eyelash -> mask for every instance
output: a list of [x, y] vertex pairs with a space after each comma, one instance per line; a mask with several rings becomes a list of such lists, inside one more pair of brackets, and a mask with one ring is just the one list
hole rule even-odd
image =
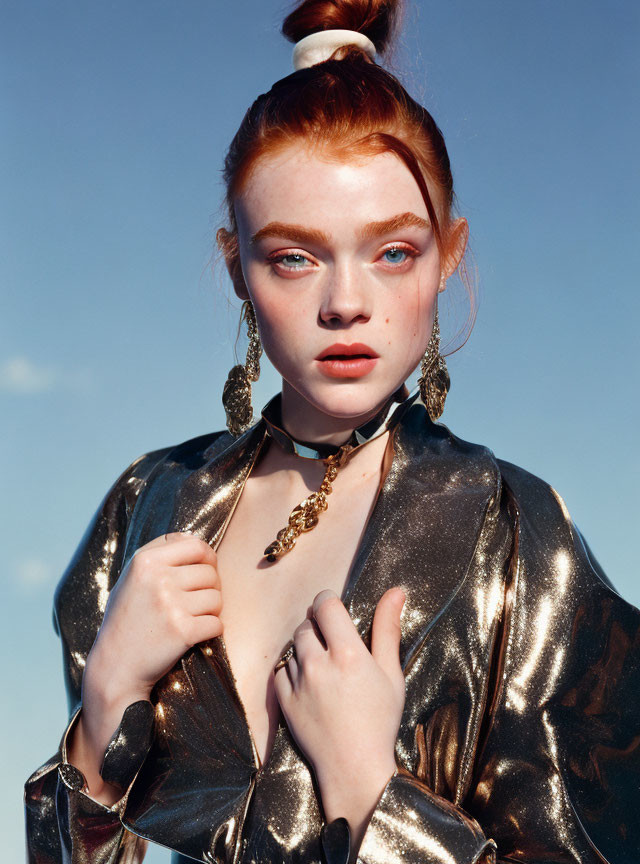
[[[401, 243], [397, 243], [382, 251], [381, 257], [390, 252], [396, 252], [400, 251], [406, 253], [412, 259], [416, 258], [420, 253], [412, 247]], [[284, 252], [268, 256], [267, 261], [272, 264], [281, 263], [286, 257], [297, 257], [309, 260], [306, 256], [301, 253], [295, 252]], [[283, 265], [284, 269], [293, 272], [304, 269], [306, 269], [298, 266], [292, 267]], [[406, 259], [396, 266], [392, 265], [392, 269], [399, 269], [406, 261]]]

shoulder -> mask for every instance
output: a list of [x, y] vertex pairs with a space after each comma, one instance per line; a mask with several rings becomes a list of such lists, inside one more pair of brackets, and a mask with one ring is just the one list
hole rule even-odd
[[534, 500], [545, 501], [564, 508], [564, 503], [554, 488], [549, 482], [527, 470], [523, 467], [496, 457], [496, 461], [504, 481], [520, 500]]
[[196, 436], [175, 444], [147, 451], [137, 457], [122, 471], [113, 484], [107, 495], [121, 499], [123, 497], [129, 501], [136, 498], [144, 485], [154, 476], [178, 464], [191, 468], [195, 468], [222, 452], [234, 439], [227, 430], [218, 430]]
[[572, 521], [563, 499], [550, 483], [520, 466], [500, 458], [486, 445], [465, 440], [456, 435], [444, 424], [438, 423], [431, 426], [431, 439], [435, 441], [440, 460], [452, 460], [458, 470], [465, 469], [472, 483], [485, 482], [489, 476], [496, 483], [501, 495], [516, 521], [533, 520], [540, 526], [546, 522], [549, 527], [567, 525]]
[[528, 510], [532, 507], [546, 509], [550, 515], [560, 516], [567, 515], [564, 502], [550, 483], [520, 466], [498, 457], [490, 447], [480, 443], [468, 441], [456, 435], [443, 423], [432, 424], [431, 438], [435, 440], [441, 456], [445, 458], [453, 456], [458, 463], [464, 462], [481, 477], [487, 471], [495, 475], [502, 487], [506, 487], [509, 497]]
[[142, 491], [158, 477], [164, 477], [176, 463], [197, 465], [213, 457], [218, 450], [223, 450], [232, 438], [226, 431], [215, 431], [194, 437], [173, 445], [152, 449], [138, 456], [125, 467], [107, 490], [90, 520], [70, 560], [57, 585], [54, 595], [54, 630], [72, 634], [74, 640], [79, 621], [84, 621], [83, 629], [95, 636], [87, 622], [99, 625], [100, 614], [104, 607], [104, 589], [110, 589], [117, 578], [122, 561], [133, 511], [137, 508]]
[[475, 487], [494, 484], [503, 506], [511, 512], [512, 519], [521, 526], [523, 521], [535, 525], [542, 534], [547, 530], [556, 531], [562, 528], [569, 531], [572, 521], [563, 499], [549, 482], [518, 465], [498, 457], [492, 449], [484, 444], [468, 441], [456, 435], [445, 424], [437, 423], [431, 426], [430, 441], [431, 449], [436, 450], [439, 464], [451, 463], [453, 467], [452, 476], [456, 478], [455, 488], [459, 491], [465, 491], [470, 484]]
[[140, 455], [127, 465], [115, 479], [104, 495], [87, 526], [83, 536], [57, 590], [58, 595], [62, 585], [69, 581], [69, 573], [74, 571], [80, 563], [94, 558], [100, 549], [115, 547], [117, 540], [124, 538], [129, 521], [141, 492], [155, 478], [163, 475], [178, 463], [188, 466], [197, 466], [210, 459], [219, 451], [224, 450], [232, 438], [226, 430], [207, 433], [191, 438], [177, 444], [149, 450]]
[[497, 458], [496, 462], [499, 468], [503, 486], [510, 501], [521, 532], [535, 533], [541, 540], [546, 539], [551, 547], [561, 542], [574, 544], [578, 538], [582, 538], [561, 495], [549, 482], [516, 464]]
[[156, 459], [156, 465], [161, 461], [172, 464], [179, 463], [191, 468], [197, 467], [205, 462], [209, 461], [222, 452], [236, 439], [225, 429], [199, 435], [174, 445], [155, 452], [160, 455], [162, 459]]
[[496, 459], [507, 496], [510, 500], [517, 525], [519, 556], [522, 563], [553, 580], [554, 576], [561, 583], [573, 584], [574, 590], [581, 586], [586, 593], [601, 592], [631, 608], [637, 614], [636, 609], [622, 597], [609, 577], [604, 571], [573, 518], [562, 496], [550, 483], [522, 467], [502, 459]]

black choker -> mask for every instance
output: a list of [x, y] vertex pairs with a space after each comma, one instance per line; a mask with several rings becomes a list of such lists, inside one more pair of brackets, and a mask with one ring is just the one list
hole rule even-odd
[[278, 392], [263, 408], [262, 413], [269, 435], [287, 452], [306, 458], [318, 460], [337, 455], [342, 448], [348, 447], [350, 452], [384, 433], [398, 421], [406, 406], [411, 400], [405, 385], [402, 385], [385, 403], [377, 413], [365, 423], [353, 430], [348, 440], [341, 445], [307, 442], [296, 439], [285, 430], [282, 420], [281, 406], [282, 394]]

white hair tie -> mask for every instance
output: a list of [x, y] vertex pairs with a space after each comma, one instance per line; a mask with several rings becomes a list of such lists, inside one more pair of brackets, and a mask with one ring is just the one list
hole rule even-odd
[[322, 62], [330, 57], [337, 48], [352, 44], [364, 49], [371, 59], [375, 61], [376, 51], [374, 43], [364, 34], [357, 31], [346, 29], [330, 29], [312, 33], [304, 37], [296, 43], [293, 49], [293, 66], [295, 71]]

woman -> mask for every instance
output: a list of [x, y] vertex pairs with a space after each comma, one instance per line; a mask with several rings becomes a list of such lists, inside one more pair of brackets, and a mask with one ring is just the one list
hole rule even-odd
[[[25, 783], [28, 858], [34, 862], [141, 862], [148, 839], [175, 850], [175, 861], [477, 862], [481, 861], [632, 862], [640, 856], [638, 823], [639, 611], [620, 597], [598, 566], [559, 497], [548, 484], [438, 425], [450, 382], [439, 348], [437, 298], [463, 263], [468, 224], [452, 215], [453, 187], [445, 142], [431, 117], [374, 58], [391, 43], [399, 9], [394, 2], [305, 0], [285, 21], [282, 32], [294, 43], [294, 71], [252, 105], [230, 147], [225, 166], [230, 226], [217, 234], [250, 333], [247, 362], [232, 368], [223, 395], [229, 429], [145, 454], [126, 469], [105, 496], [55, 594], [55, 622], [63, 643], [71, 718], [57, 753]], [[282, 389], [252, 426], [250, 392], [263, 347], [282, 377]], [[403, 383], [420, 364], [420, 388], [410, 395]]]

